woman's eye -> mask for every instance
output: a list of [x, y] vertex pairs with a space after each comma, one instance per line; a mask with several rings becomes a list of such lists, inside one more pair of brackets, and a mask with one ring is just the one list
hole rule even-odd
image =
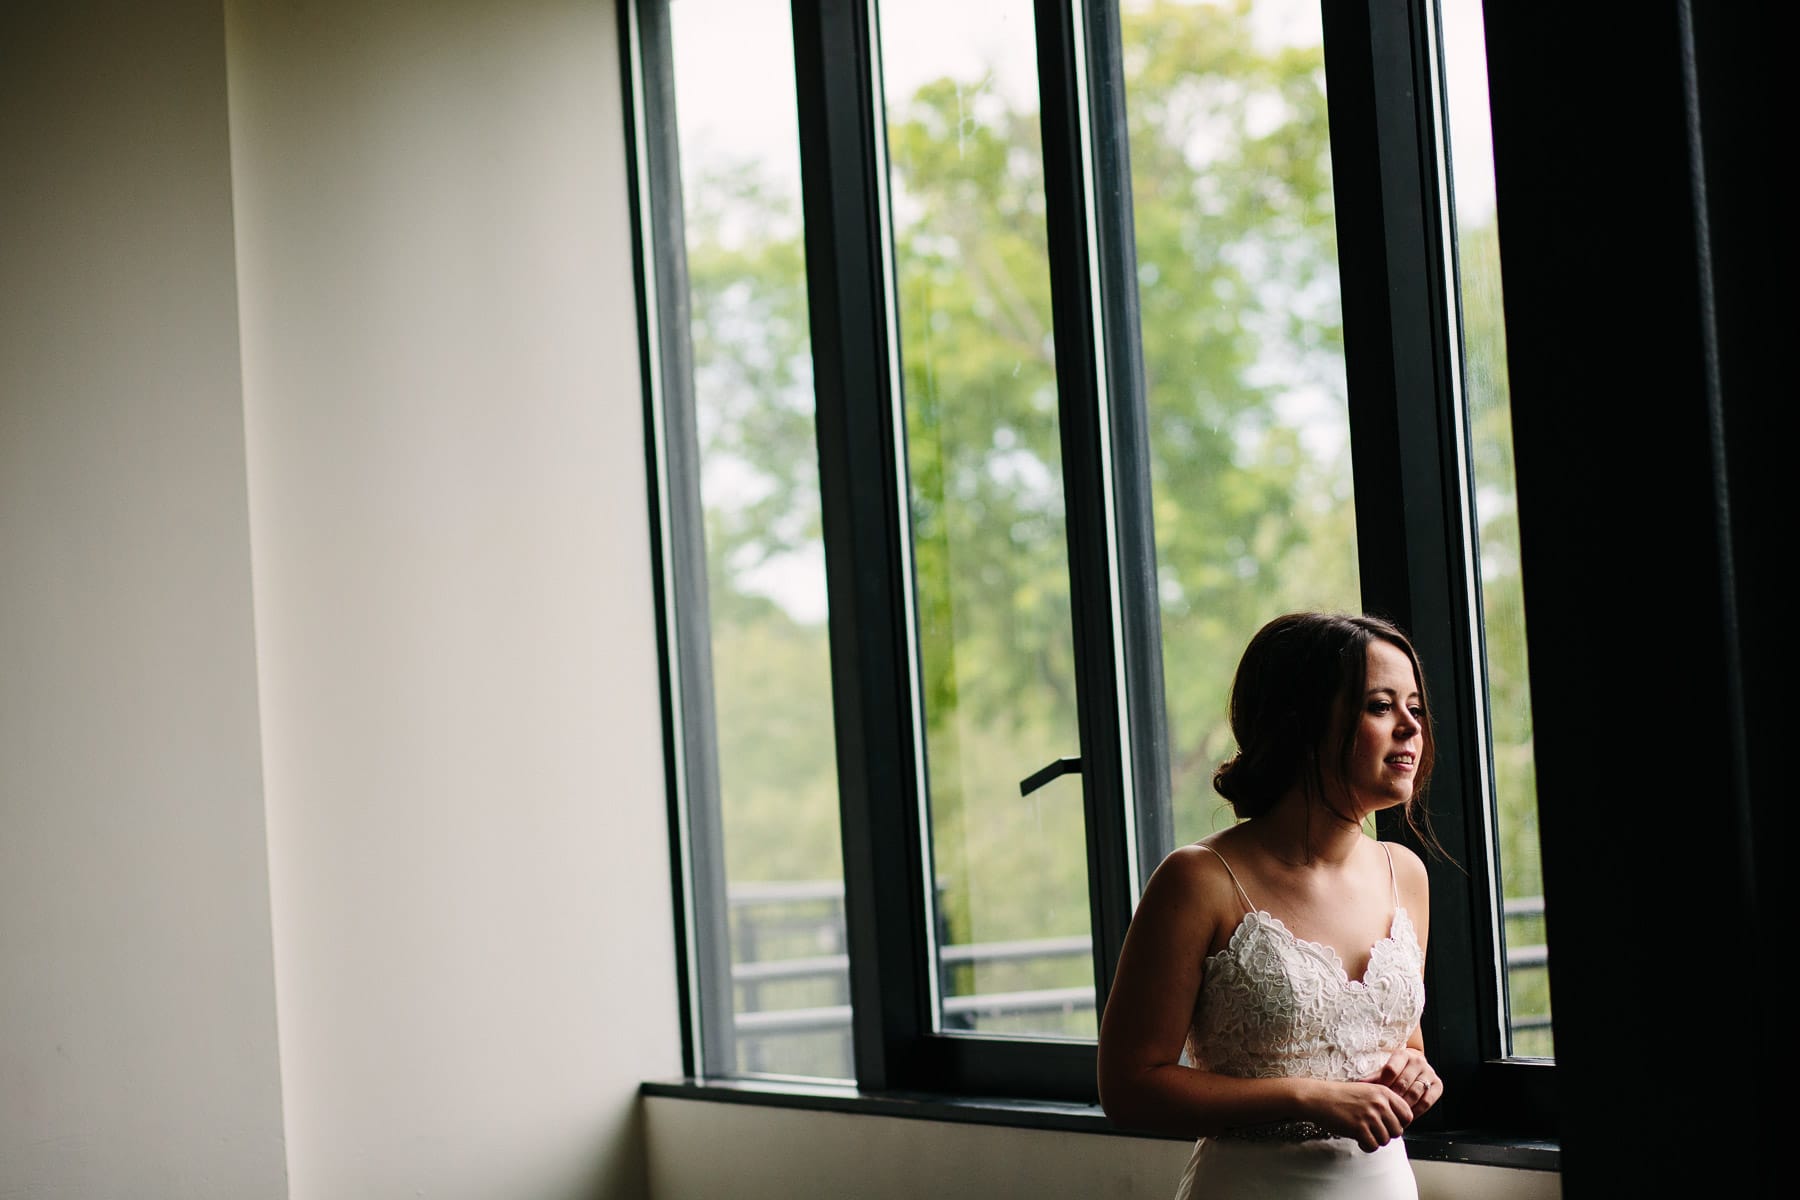
[[1424, 709], [1416, 706], [1409, 709], [1409, 711], [1414, 718], [1422, 721], [1424, 717]]
[[1382, 701], [1372, 702], [1368, 709], [1372, 714], [1379, 715], [1385, 715], [1393, 706], [1388, 702]]

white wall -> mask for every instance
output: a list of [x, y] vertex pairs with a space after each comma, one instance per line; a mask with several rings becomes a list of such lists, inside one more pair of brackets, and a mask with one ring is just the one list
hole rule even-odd
[[0, 1196], [16, 1200], [642, 1196], [646, 1185], [635, 1095], [638, 1080], [680, 1069], [622, 122], [612, 3], [561, 0], [265, 2], [11, 4], [0, 17]]
[[634, 1196], [644, 1187], [634, 1116], [637, 1081], [680, 1071], [623, 127], [613, 6], [588, 0], [237, 1], [227, 5], [232, 145], [276, 970], [291, 1186], [295, 1200], [376, 1196], [506, 1197]]
[[[854, 1196], [861, 1200], [989, 1200], [1056, 1197], [1111, 1198], [1172, 1196], [1191, 1147], [1173, 1140], [1059, 1132], [810, 1111], [653, 1097], [646, 1101], [648, 1147], [653, 1195], [661, 1200], [723, 1195], [738, 1200], [790, 1200], [797, 1196]], [[1420, 1161], [1413, 1164], [1422, 1200], [1557, 1200], [1562, 1191], [1557, 1173]]]
[[262, 1198], [285, 1194], [253, 638], [222, 25], [218, 4], [77, 1], [0, 8], [0, 1195], [12, 1198]]

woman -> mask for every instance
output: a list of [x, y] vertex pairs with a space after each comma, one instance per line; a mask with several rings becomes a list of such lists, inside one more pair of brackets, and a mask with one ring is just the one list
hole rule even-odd
[[1419, 1026], [1428, 917], [1428, 879], [1421, 859], [1406, 847], [1368, 838], [1361, 822], [1375, 812], [1399, 806], [1415, 832], [1414, 811], [1432, 769], [1433, 739], [1417, 655], [1401, 630], [1378, 618], [1301, 612], [1279, 617], [1256, 634], [1239, 664], [1230, 702], [1230, 723], [1240, 751], [1214, 773], [1214, 787], [1230, 802], [1239, 823], [1169, 855], [1150, 879], [1128, 933], [1099, 1034], [1099, 1087], [1105, 1111], [1119, 1125], [1199, 1137], [1177, 1195], [1180, 1200], [1262, 1196], [1407, 1200], [1418, 1195], [1400, 1134], [1442, 1096], [1442, 1083], [1425, 1057]]

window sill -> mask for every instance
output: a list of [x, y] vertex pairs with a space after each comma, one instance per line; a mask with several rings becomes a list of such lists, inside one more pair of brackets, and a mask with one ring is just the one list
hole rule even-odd
[[[805, 1081], [754, 1079], [690, 1079], [646, 1082], [640, 1085], [640, 1095], [699, 1101], [1049, 1130], [1177, 1140], [1187, 1140], [1115, 1127], [1097, 1105], [915, 1093], [864, 1093], [852, 1086]], [[1555, 1141], [1511, 1138], [1473, 1129], [1410, 1134], [1406, 1139], [1408, 1156], [1416, 1160], [1527, 1170], [1557, 1171], [1560, 1164], [1560, 1147]]]

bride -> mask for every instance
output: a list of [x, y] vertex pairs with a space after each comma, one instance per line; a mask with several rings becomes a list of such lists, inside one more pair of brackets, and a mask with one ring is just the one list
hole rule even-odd
[[1441, 1097], [1443, 1085], [1426, 1058], [1419, 1026], [1429, 914], [1426, 867], [1406, 846], [1371, 839], [1361, 828], [1369, 814], [1397, 806], [1416, 833], [1415, 810], [1433, 766], [1433, 737], [1416, 653], [1401, 630], [1376, 617], [1299, 612], [1274, 619], [1255, 635], [1237, 667], [1229, 718], [1239, 752], [1215, 771], [1214, 788], [1230, 802], [1239, 822], [1169, 856], [1152, 876], [1131, 924], [1101, 1024], [1098, 1081], [1104, 1111], [1120, 1126], [1198, 1137], [1177, 1200], [1262, 1196], [1410, 1200], [1418, 1195], [1401, 1134]]

